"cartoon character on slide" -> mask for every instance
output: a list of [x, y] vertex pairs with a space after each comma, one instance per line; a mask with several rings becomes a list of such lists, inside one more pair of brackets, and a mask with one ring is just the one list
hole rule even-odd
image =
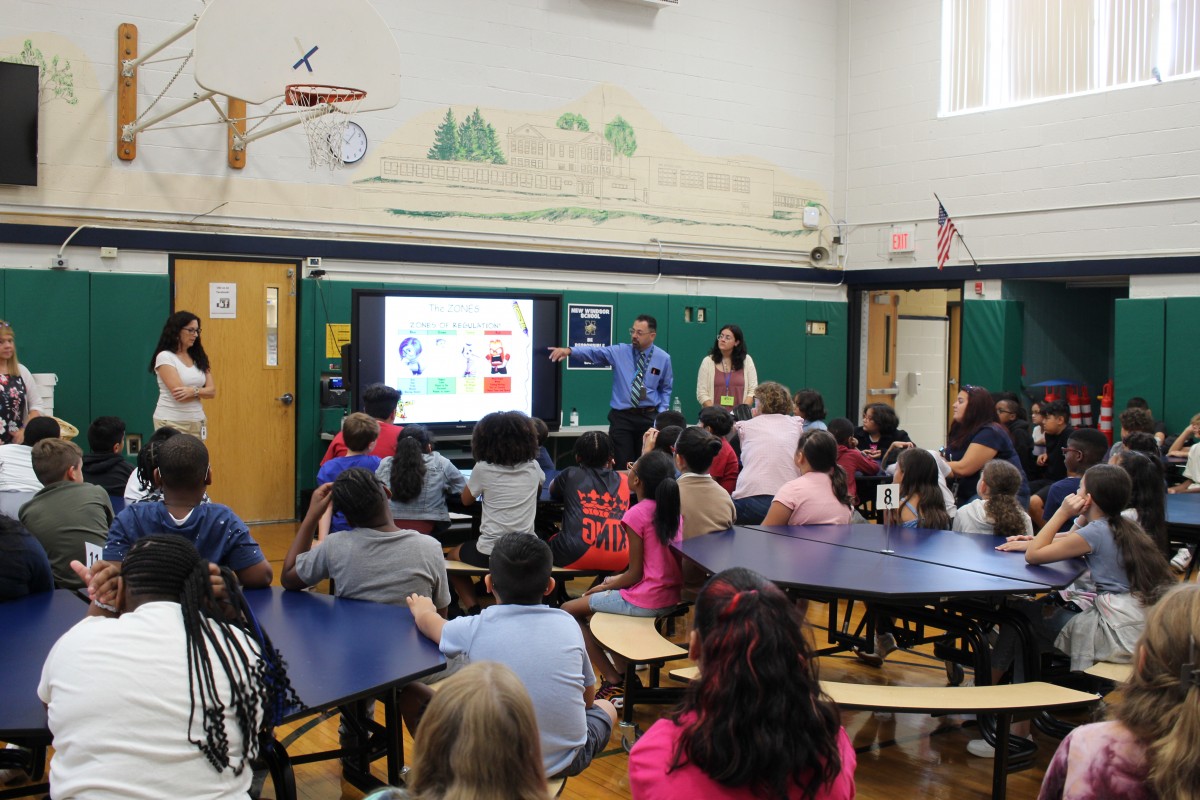
[[421, 343], [416, 337], [407, 337], [401, 343], [399, 347], [399, 351], [402, 361], [402, 366], [408, 371], [410, 375], [417, 376], [422, 374], [422, 367], [419, 360], [423, 350]]
[[498, 339], [489, 341], [489, 361], [491, 369], [491, 374], [508, 374], [507, 369], [507, 363], [511, 356], [505, 352], [502, 341]]

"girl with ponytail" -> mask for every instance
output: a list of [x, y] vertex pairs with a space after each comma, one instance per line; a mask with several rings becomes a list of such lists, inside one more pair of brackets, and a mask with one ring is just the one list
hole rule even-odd
[[993, 460], [984, 465], [977, 487], [978, 498], [959, 509], [952, 522], [952, 530], [960, 532], [986, 534], [1007, 537], [1033, 534], [1032, 520], [1020, 505], [1017, 498], [1021, 483], [1021, 472], [1007, 461]]
[[823, 430], [810, 430], [799, 437], [794, 463], [801, 473], [800, 477], [783, 485], [774, 498], [762, 523], [768, 525], [846, 524], [850, 522], [852, 512], [845, 471], [837, 464], [838, 447], [833, 435]]
[[[1131, 497], [1131, 479], [1121, 467], [1100, 463], [1086, 470], [1077, 493], [1069, 495], [1033, 539], [1014, 538], [995, 548], [1002, 551], [1024, 551], [1028, 564], [1044, 564], [1081, 557], [1087, 561], [1092, 585], [1087, 592], [1071, 591], [1069, 597], [1057, 594], [1038, 600], [1011, 600], [1009, 606], [1026, 616], [1039, 649], [1070, 655], [1072, 671], [1081, 671], [1100, 661], [1129, 662], [1145, 625], [1145, 611], [1174, 579], [1164, 555], [1138, 523], [1121, 516]], [[1017, 632], [1009, 625], [1002, 625], [993, 654], [993, 683], [998, 683], [1016, 659]], [[975, 755], [988, 755], [986, 742], [975, 740], [967, 747]], [[1014, 726], [1014, 734], [1027, 735], [1028, 722]], [[1014, 680], [1024, 678], [1018, 660]], [[1074, 521], [1067, 533], [1059, 533], [1074, 517]]]
[[885, 523], [902, 527], [944, 530], [951, 528], [951, 520], [940, 488], [938, 467], [933, 455], [926, 450], [914, 447], [903, 450], [897, 460], [897, 466], [893, 482], [899, 484], [900, 508], [885, 512]]
[[1111, 720], [1076, 728], [1062, 741], [1045, 774], [1038, 800], [1075, 800], [1104, 796], [1121, 797], [1127, 800], [1183, 800], [1196, 797], [1200, 781], [1200, 760], [1195, 756], [1200, 746], [1200, 663], [1196, 641], [1200, 640], [1200, 585], [1186, 584], [1170, 589], [1150, 611], [1135, 656], [1135, 668], [1112, 711]]
[[446, 498], [460, 496], [467, 482], [457, 467], [434, 449], [435, 443], [431, 433], [422, 424], [405, 425], [396, 442], [395, 455], [383, 459], [376, 470], [375, 475], [387, 485], [390, 491], [390, 514], [398, 527], [440, 536], [451, 526]]
[[689, 655], [701, 670], [676, 711], [655, 723], [636, 743], [629, 758], [630, 785], [634, 799], [689, 800], [696, 798], [853, 798], [856, 757], [833, 702], [821, 692], [815, 655], [803, 630], [803, 618], [782, 591], [751, 570], [736, 568], [717, 574], [704, 585], [695, 603], [694, 625], [689, 638]]
[[621, 518], [628, 539], [629, 565], [624, 572], [608, 577], [588, 590], [582, 597], [570, 601], [561, 607], [580, 620], [587, 649], [593, 663], [599, 666], [604, 679], [595, 697], [608, 700], [623, 697], [626, 662], [615, 654], [608, 654], [600, 645], [585, 622], [595, 611], [645, 617], [655, 617], [680, 603], [682, 580], [680, 559], [669, 547], [683, 538], [679, 487], [675, 479], [675, 465], [665, 453], [653, 451], [641, 456], [627, 475], [629, 486], [639, 500]]

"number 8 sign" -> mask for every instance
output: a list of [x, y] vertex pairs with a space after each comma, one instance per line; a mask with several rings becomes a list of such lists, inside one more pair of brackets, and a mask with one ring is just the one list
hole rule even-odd
[[877, 488], [877, 494], [875, 506], [876, 510], [893, 510], [900, 507], [900, 499], [899, 487], [894, 484], [880, 484]]

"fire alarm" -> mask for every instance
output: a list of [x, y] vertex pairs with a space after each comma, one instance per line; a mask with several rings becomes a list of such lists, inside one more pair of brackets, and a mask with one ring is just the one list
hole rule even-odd
[[975, 294], [978, 296], [983, 296], [984, 292], [983, 283], [984, 282], [978, 281], [975, 284]]

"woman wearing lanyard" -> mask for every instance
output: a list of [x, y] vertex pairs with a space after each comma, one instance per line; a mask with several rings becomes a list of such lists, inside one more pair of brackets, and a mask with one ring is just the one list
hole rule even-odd
[[697, 399], [702, 407], [717, 406], [731, 412], [736, 406], [745, 403], [744, 398], [752, 397], [758, 382], [753, 359], [748, 355], [741, 328], [736, 325], [726, 325], [721, 328], [710, 355], [705, 357], [700, 366], [697, 383]]
[[215, 388], [208, 359], [200, 340], [201, 327], [199, 317], [187, 311], [179, 311], [169, 317], [164, 326], [149, 369], [156, 374], [160, 397], [153, 416], [155, 428], [170, 427], [201, 438], [206, 439], [205, 415], [200, 400], [215, 398]]
[[44, 410], [39, 389], [30, 372], [17, 358], [14, 331], [8, 322], [0, 320], [0, 444], [19, 444], [23, 442], [25, 425], [29, 420], [42, 414]]

